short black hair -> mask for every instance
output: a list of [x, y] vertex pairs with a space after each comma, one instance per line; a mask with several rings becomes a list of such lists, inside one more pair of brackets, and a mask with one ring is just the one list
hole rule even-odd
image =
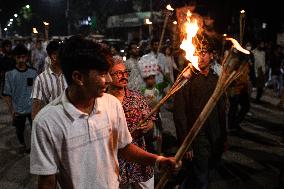
[[53, 53], [55, 52], [59, 52], [58, 51], [60, 47], [60, 44], [58, 40], [54, 40], [50, 41], [46, 48], [46, 50], [49, 56]]
[[29, 52], [27, 48], [26, 49], [25, 45], [21, 44], [18, 44], [13, 50], [12, 52], [14, 56], [19, 55], [28, 55], [28, 51]]
[[157, 38], [155, 36], [151, 41], [151, 46], [156, 42], [157, 42], [161, 41]]
[[81, 36], [77, 35], [71, 37], [65, 41], [59, 51], [59, 62], [61, 66], [62, 71], [68, 84], [68, 85], [72, 84], [73, 79], [72, 78], [72, 72], [77, 71], [84, 73], [89, 73], [90, 70], [94, 69], [100, 71], [108, 71], [113, 63], [112, 56], [108, 50], [104, 48], [100, 45], [90, 40], [85, 39]]
[[6, 47], [8, 45], [12, 45], [12, 42], [10, 40], [6, 39], [7, 40], [3, 40], [2, 43], [2, 48]]

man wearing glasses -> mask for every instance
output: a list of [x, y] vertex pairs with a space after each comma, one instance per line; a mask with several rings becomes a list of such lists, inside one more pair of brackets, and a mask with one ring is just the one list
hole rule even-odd
[[[136, 125], [151, 111], [150, 107], [147, 105], [146, 100], [141, 94], [136, 91], [131, 90], [127, 88], [128, 82], [129, 71], [126, 69], [125, 65], [121, 59], [114, 58], [114, 66], [110, 69], [110, 74], [112, 78], [112, 82], [110, 84], [108, 92], [116, 97], [122, 104], [123, 109], [125, 114], [128, 130], [131, 132]], [[132, 188], [140, 188], [147, 189], [154, 188], [153, 166], [147, 166], [135, 163], [119, 158], [120, 176], [121, 176], [120, 187], [121, 189]], [[153, 128], [153, 121], [155, 118], [153, 115], [146, 124], [132, 134], [133, 139], [132, 143], [138, 146], [144, 150], [147, 150], [144, 135]]]

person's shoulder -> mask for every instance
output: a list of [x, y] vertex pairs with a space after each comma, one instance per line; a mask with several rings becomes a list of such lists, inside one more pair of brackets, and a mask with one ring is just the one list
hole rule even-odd
[[63, 110], [63, 106], [61, 102], [61, 96], [60, 96], [50, 103], [41, 109], [36, 116], [34, 120], [36, 122], [46, 122], [50, 121], [56, 117], [60, 117], [60, 110]]
[[103, 96], [98, 98], [98, 100], [105, 104], [109, 104], [110, 105], [115, 103], [116, 104], [121, 102], [114, 96], [110, 94], [106, 93], [104, 93]]

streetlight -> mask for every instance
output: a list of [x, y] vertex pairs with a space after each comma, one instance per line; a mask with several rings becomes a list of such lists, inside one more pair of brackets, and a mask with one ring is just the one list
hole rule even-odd
[[24, 6], [28, 9], [30, 8], [30, 5], [28, 5]]
[[9, 29], [5, 28], [4, 27], [4, 31], [7, 31]]
[[13, 22], [13, 19], [11, 17], [10, 22]]
[[18, 14], [14, 14], [14, 17], [17, 18], [18, 16]]

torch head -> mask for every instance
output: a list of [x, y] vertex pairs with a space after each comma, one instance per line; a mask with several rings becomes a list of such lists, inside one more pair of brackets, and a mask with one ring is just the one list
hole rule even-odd
[[231, 40], [233, 44], [232, 48], [224, 59], [222, 64], [224, 72], [228, 74], [232, 73], [234, 71], [240, 71], [244, 66], [244, 65], [248, 63], [249, 57], [250, 52], [242, 48], [237, 41], [231, 38], [227, 38], [227, 40]]

